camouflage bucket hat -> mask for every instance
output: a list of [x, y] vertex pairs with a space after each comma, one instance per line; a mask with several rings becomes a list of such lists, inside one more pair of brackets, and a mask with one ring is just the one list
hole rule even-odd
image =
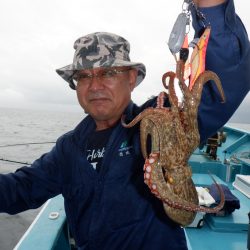
[[145, 78], [146, 70], [144, 64], [136, 62], [131, 62], [129, 56], [130, 49], [130, 45], [128, 41], [121, 37], [115, 34], [103, 32], [97, 32], [85, 36], [80, 38], [75, 41], [74, 46], [75, 52], [72, 64], [56, 70], [56, 71], [63, 79], [67, 81], [72, 89], [75, 89], [75, 85], [73, 81], [73, 76], [77, 70], [92, 69], [102, 67], [113, 67], [128, 66], [137, 69], [138, 74], [137, 79], [136, 86]]

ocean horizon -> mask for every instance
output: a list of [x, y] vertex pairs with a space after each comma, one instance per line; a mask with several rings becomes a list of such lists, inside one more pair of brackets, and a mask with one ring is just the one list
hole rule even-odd
[[[0, 107], [0, 115], [1, 119], [0, 128], [0, 159], [9, 159], [13, 161], [17, 161], [26, 163], [30, 163], [52, 148], [53, 144], [57, 139], [59, 137], [65, 133], [75, 128], [80, 121], [87, 115], [83, 112], [70, 112], [38, 110], [10, 108]], [[244, 123], [228, 122], [226, 126], [250, 132], [250, 123]], [[6, 164], [9, 167], [11, 163], [2, 161], [0, 170], [1, 172]]]

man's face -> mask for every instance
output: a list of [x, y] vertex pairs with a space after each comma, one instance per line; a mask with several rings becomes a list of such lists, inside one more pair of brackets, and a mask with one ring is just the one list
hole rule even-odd
[[84, 70], [77, 72], [76, 77], [77, 83], [76, 90], [79, 103], [86, 113], [90, 114], [95, 120], [97, 125], [97, 129], [102, 129], [114, 125], [120, 118], [124, 110], [130, 101], [131, 99], [131, 93], [134, 88], [136, 83], [137, 73], [136, 69], [131, 69], [127, 67], [113, 67], [111, 68], [99, 68], [88, 70]]

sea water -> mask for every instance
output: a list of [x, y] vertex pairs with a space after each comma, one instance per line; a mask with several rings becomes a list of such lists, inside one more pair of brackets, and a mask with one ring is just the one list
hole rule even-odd
[[[15, 171], [15, 169], [26, 163], [30, 164], [44, 153], [48, 152], [53, 146], [58, 137], [67, 132], [75, 128], [75, 127], [85, 116], [84, 112], [81, 113], [77, 112], [66, 112], [44, 111], [4, 108], [0, 108], [0, 173], [5, 173]], [[228, 123], [229, 126], [247, 131], [250, 131], [250, 124], [236, 123]], [[14, 161], [19, 162], [21, 163], [14, 163]]]
[[58, 137], [67, 132], [75, 128], [76, 125], [82, 120], [85, 115], [84, 112], [80, 113], [69, 112], [41, 111], [16, 109], [0, 108], [0, 159], [21, 162], [18, 164], [2, 160], [0, 162], [0, 172], [3, 172], [3, 168], [12, 166], [13, 168], [20, 167], [21, 163], [30, 163], [40, 156], [44, 153], [49, 151], [53, 146]]

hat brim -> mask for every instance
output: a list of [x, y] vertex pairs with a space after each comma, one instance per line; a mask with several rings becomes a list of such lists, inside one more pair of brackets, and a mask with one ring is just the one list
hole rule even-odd
[[137, 86], [142, 82], [146, 75], [146, 69], [144, 64], [135, 62], [125, 61], [120, 60], [116, 60], [114, 63], [113, 61], [111, 65], [109, 64], [104, 65], [95, 67], [95, 64], [93, 67], [89, 68], [85, 68], [81, 66], [77, 67], [75, 65], [71, 64], [61, 68], [57, 69], [56, 70], [56, 71], [64, 80], [68, 82], [70, 87], [75, 90], [75, 86], [73, 82], [73, 76], [77, 70], [91, 69], [95, 68], [106, 67], [122, 67], [127, 66], [136, 69], [138, 73], [136, 82], [136, 86]]

